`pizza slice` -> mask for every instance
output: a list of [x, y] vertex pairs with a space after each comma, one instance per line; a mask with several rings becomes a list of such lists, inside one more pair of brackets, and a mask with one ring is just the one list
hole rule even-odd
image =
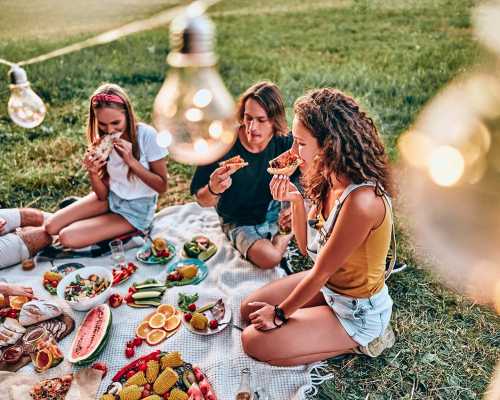
[[121, 131], [116, 133], [110, 134], [101, 137], [98, 143], [94, 145], [90, 146], [89, 150], [92, 155], [94, 159], [101, 159], [106, 160], [109, 156], [113, 148], [113, 142], [121, 136]]
[[244, 167], [248, 166], [248, 162], [245, 161], [240, 155], [236, 155], [236, 156], [230, 158], [226, 160], [219, 162], [219, 166], [228, 166], [235, 171], [236, 171]]
[[269, 167], [267, 170], [270, 174], [275, 175], [282, 175], [291, 176], [300, 165], [302, 164], [303, 160], [296, 154], [288, 150], [272, 160], [269, 161]]

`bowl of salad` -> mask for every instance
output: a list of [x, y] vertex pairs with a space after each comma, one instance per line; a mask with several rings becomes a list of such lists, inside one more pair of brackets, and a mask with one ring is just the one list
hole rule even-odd
[[112, 292], [113, 275], [111, 270], [103, 267], [86, 267], [81, 269], [74, 271], [67, 275], [62, 279], [57, 287], [57, 294], [59, 298], [66, 301], [71, 308], [77, 311], [87, 311], [94, 307], [107, 301]]

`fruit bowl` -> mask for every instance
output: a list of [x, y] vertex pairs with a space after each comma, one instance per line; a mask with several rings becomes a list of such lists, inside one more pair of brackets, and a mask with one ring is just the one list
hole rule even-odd
[[[112, 292], [112, 288], [113, 276], [111, 270], [103, 267], [86, 267], [72, 272], [63, 278], [57, 287], [57, 294], [59, 298], [63, 300], [73, 309], [77, 311], [87, 311], [96, 306], [105, 303], [108, 299]], [[70, 284], [76, 280], [78, 275], [85, 280], [89, 279], [93, 275], [104, 279], [108, 284], [106, 288], [94, 295], [74, 301], [67, 300], [65, 297], [65, 290]]]

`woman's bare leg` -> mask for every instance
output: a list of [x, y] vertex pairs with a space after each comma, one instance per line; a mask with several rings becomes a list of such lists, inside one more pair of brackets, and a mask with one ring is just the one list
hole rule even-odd
[[242, 334], [242, 343], [245, 353], [258, 360], [279, 366], [290, 366], [311, 363], [341, 354], [350, 353], [358, 345], [345, 331], [334, 312], [327, 305], [298, 309], [283, 327], [267, 331], [260, 331], [251, 326], [247, 327]]
[[125, 218], [117, 214], [111, 213], [77, 221], [62, 229], [59, 234], [59, 241], [64, 247], [76, 249], [88, 246], [107, 239], [112, 239], [116, 237], [132, 231], [135, 229]]
[[17, 230], [16, 233], [22, 240], [25, 244], [28, 250], [31, 258], [39, 252], [39, 251], [48, 246], [52, 243], [52, 237], [47, 233], [43, 227], [25, 227]]
[[[274, 281], [251, 293], [240, 305], [241, 320], [248, 321], [248, 315], [255, 310], [259, 307], [249, 306], [249, 303], [256, 301], [265, 302], [272, 305], [280, 304], [291, 292], [305, 276], [310, 271], [303, 271]], [[312, 307], [327, 304], [321, 292], [319, 292], [316, 296], [304, 305], [303, 307]]]
[[45, 225], [46, 232], [52, 235], [57, 235], [64, 228], [76, 221], [82, 220], [107, 213], [109, 210], [109, 206], [107, 201], [102, 201], [98, 199], [96, 193], [92, 193], [68, 206], [58, 211], [51, 217], [49, 219]]
[[40, 210], [32, 208], [19, 208], [20, 216], [20, 227], [29, 226], [42, 226], [44, 222], [44, 215]]

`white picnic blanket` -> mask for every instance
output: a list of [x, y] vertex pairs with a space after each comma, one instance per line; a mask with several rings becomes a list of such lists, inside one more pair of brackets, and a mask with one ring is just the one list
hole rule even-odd
[[[240, 339], [241, 331], [229, 326], [221, 332], [208, 336], [195, 335], [183, 326], [176, 334], [157, 346], [151, 347], [145, 343], [137, 349], [134, 359], [158, 349], [165, 351], [179, 351], [185, 361], [198, 365], [205, 371], [220, 400], [233, 400], [239, 384], [241, 370], [246, 367], [251, 368], [253, 389], [262, 384], [266, 386], [272, 400], [305, 399], [304, 392], [308, 389], [314, 389], [310, 382], [319, 383], [326, 377], [321, 365], [293, 367], [275, 367], [254, 361], [243, 352]], [[197, 234], [207, 235], [218, 247], [218, 253], [207, 262], [209, 272], [207, 278], [198, 285], [172, 288], [165, 292], [163, 303], [176, 304], [179, 291], [199, 292], [200, 297], [224, 297], [232, 311], [233, 323], [242, 326], [239, 314], [239, 303], [252, 291], [282, 276], [281, 269], [260, 270], [241, 257], [222, 233], [216, 211], [212, 208], [201, 208], [195, 203], [169, 207], [156, 214], [152, 236], [162, 235], [176, 245], [177, 253], [175, 260], [179, 259], [183, 244]], [[112, 309], [113, 325], [110, 341], [99, 359], [108, 365], [109, 371], [100, 388], [100, 394], [105, 390], [114, 374], [131, 360], [124, 357], [126, 342], [134, 337], [136, 327], [153, 309], [134, 309], [122, 304], [120, 308]], [[51, 297], [42, 287], [42, 274], [52, 266], [48, 263], [42, 263], [33, 271], [24, 271], [18, 266], [0, 271], [0, 276], [9, 281], [33, 286], [36, 294], [41, 297]], [[142, 281], [148, 278], [164, 278], [166, 266], [140, 265], [137, 273], [126, 283], [118, 287], [117, 291], [125, 294], [130, 284], [135, 281]], [[80, 262], [88, 266], [113, 266], [109, 257], [64, 260], [56, 260], [55, 265], [70, 261]], [[67, 354], [75, 333], [60, 342], [62, 350]], [[65, 364], [48, 371], [51, 377], [70, 365]], [[135, 261], [136, 248], [127, 252], [127, 261]], [[76, 327], [86, 313], [75, 312]], [[30, 364], [21, 371], [35, 373]]]

